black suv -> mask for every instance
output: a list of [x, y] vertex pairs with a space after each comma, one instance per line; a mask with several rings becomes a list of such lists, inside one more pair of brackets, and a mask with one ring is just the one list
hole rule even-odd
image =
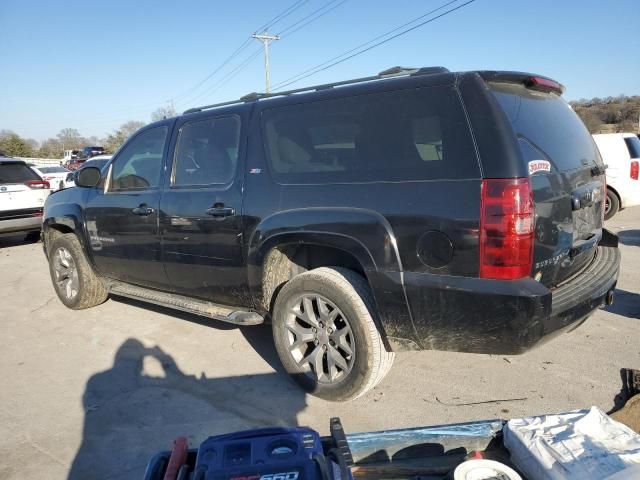
[[99, 305], [110, 294], [129, 297], [241, 325], [271, 322], [275, 346], [286, 370], [309, 392], [332, 401], [355, 398], [375, 386], [389, 370], [395, 351], [421, 349], [510, 354], [520, 353], [552, 334], [573, 328], [613, 297], [620, 261], [616, 236], [603, 229], [604, 167], [587, 129], [561, 96], [563, 87], [551, 79], [526, 73], [477, 71], [457, 73], [438, 67], [405, 71], [398, 69], [371, 77], [276, 94], [251, 94], [238, 101], [189, 110], [180, 116], [150, 124], [133, 135], [103, 170], [87, 167], [79, 173], [78, 188], [56, 192], [47, 199], [44, 215], [44, 247], [56, 291], [63, 303], [74, 310]]

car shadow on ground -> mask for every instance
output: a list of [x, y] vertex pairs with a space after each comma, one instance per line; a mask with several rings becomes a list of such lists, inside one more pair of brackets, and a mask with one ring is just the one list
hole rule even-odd
[[4, 236], [0, 236], [0, 249], [36, 243], [40, 240], [35, 235], [17, 234], [19, 235]]
[[223, 321], [208, 319], [204, 317], [157, 305], [124, 297], [112, 296], [110, 300], [145, 309], [175, 318], [218, 330], [238, 330], [244, 337], [251, 346], [261, 357], [266, 362], [277, 372], [282, 374], [289, 379], [277, 355], [272, 336], [271, 326], [266, 324], [253, 326], [246, 326], [242, 327], [229, 323]]
[[[208, 436], [246, 429], [270, 426], [293, 426], [297, 424], [297, 415], [306, 405], [304, 392], [295, 386], [285, 374], [277, 373], [218, 378], [197, 377], [183, 372], [169, 353], [158, 346], [146, 347], [135, 338], [129, 338], [117, 350], [112, 367], [91, 377], [87, 383], [82, 401], [85, 413], [82, 443], [75, 457], [68, 476], [70, 480], [101, 478], [142, 478], [148, 460], [159, 451], [168, 450], [177, 436], [187, 436], [191, 447], [195, 447]], [[149, 361], [156, 367], [149, 373], [147, 366]]]
[[614, 296], [614, 303], [604, 308], [606, 311], [634, 319], [640, 319], [640, 294], [634, 293], [619, 289], [616, 289]]
[[617, 232], [620, 243], [627, 245], [636, 246], [640, 246], [640, 230], [624, 230]]

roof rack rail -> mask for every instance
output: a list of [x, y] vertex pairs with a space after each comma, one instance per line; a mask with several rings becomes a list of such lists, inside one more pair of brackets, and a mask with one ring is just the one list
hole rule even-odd
[[295, 89], [274, 93], [263, 93], [253, 92], [243, 96], [239, 99], [220, 103], [191, 108], [184, 111], [183, 114], [187, 114], [194, 113], [209, 109], [236, 104], [252, 102], [263, 99], [291, 95], [304, 92], [326, 90], [336, 87], [403, 76], [413, 76], [444, 73], [449, 73], [448, 69], [440, 66], [416, 68], [411, 68], [396, 66], [385, 70], [376, 75], [312, 86]]

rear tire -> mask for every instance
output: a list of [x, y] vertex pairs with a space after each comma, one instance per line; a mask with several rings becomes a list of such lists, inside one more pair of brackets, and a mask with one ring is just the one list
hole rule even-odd
[[81, 246], [77, 238], [73, 233], [59, 235], [53, 240], [49, 252], [49, 266], [54, 290], [64, 305], [71, 309], [77, 310], [89, 308], [103, 303], [108, 297], [108, 292], [87, 261]]
[[611, 219], [620, 209], [620, 202], [617, 195], [611, 189], [607, 188], [607, 192], [606, 199], [604, 219], [607, 220]]
[[332, 401], [345, 401], [357, 398], [378, 384], [390, 369], [394, 358], [394, 352], [387, 352], [373, 317], [376, 313], [373, 296], [366, 280], [354, 271], [337, 267], [322, 267], [298, 275], [285, 284], [278, 294], [274, 308], [272, 329], [276, 348], [284, 368], [303, 389], [317, 397]]

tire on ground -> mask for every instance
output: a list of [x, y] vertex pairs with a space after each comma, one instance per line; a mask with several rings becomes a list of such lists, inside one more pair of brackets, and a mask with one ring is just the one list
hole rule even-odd
[[611, 219], [620, 209], [620, 203], [618, 197], [615, 192], [608, 188], [606, 194], [607, 192], [607, 200], [610, 205], [609, 211], [605, 213], [604, 219], [607, 220]]
[[[376, 315], [374, 299], [366, 279], [354, 271], [338, 267], [322, 267], [297, 275], [286, 283], [278, 294], [274, 307], [272, 329], [277, 352], [285, 369], [302, 388], [315, 396], [332, 401], [345, 401], [355, 399], [376, 386], [389, 371], [395, 354], [386, 350], [379, 331], [372, 316]], [[297, 364], [289, 350], [289, 332], [285, 326], [287, 313], [295, 300], [303, 293], [313, 293], [321, 295], [338, 307], [347, 319], [353, 333], [353, 342], [355, 346], [355, 356], [351, 369], [347, 375], [335, 382], [329, 383], [319, 383], [312, 375]]]
[[[59, 235], [55, 237], [51, 245], [49, 252], [49, 268], [53, 285], [57, 295], [64, 305], [71, 309], [77, 310], [89, 308], [103, 303], [108, 297], [108, 293], [102, 281], [97, 277], [92, 268], [86, 259], [84, 252], [76, 236], [72, 233]], [[56, 276], [54, 266], [56, 251], [60, 248], [65, 248], [71, 255], [78, 271], [78, 277], [79, 283], [78, 292], [73, 299], [68, 299], [61, 291], [56, 281]]]

